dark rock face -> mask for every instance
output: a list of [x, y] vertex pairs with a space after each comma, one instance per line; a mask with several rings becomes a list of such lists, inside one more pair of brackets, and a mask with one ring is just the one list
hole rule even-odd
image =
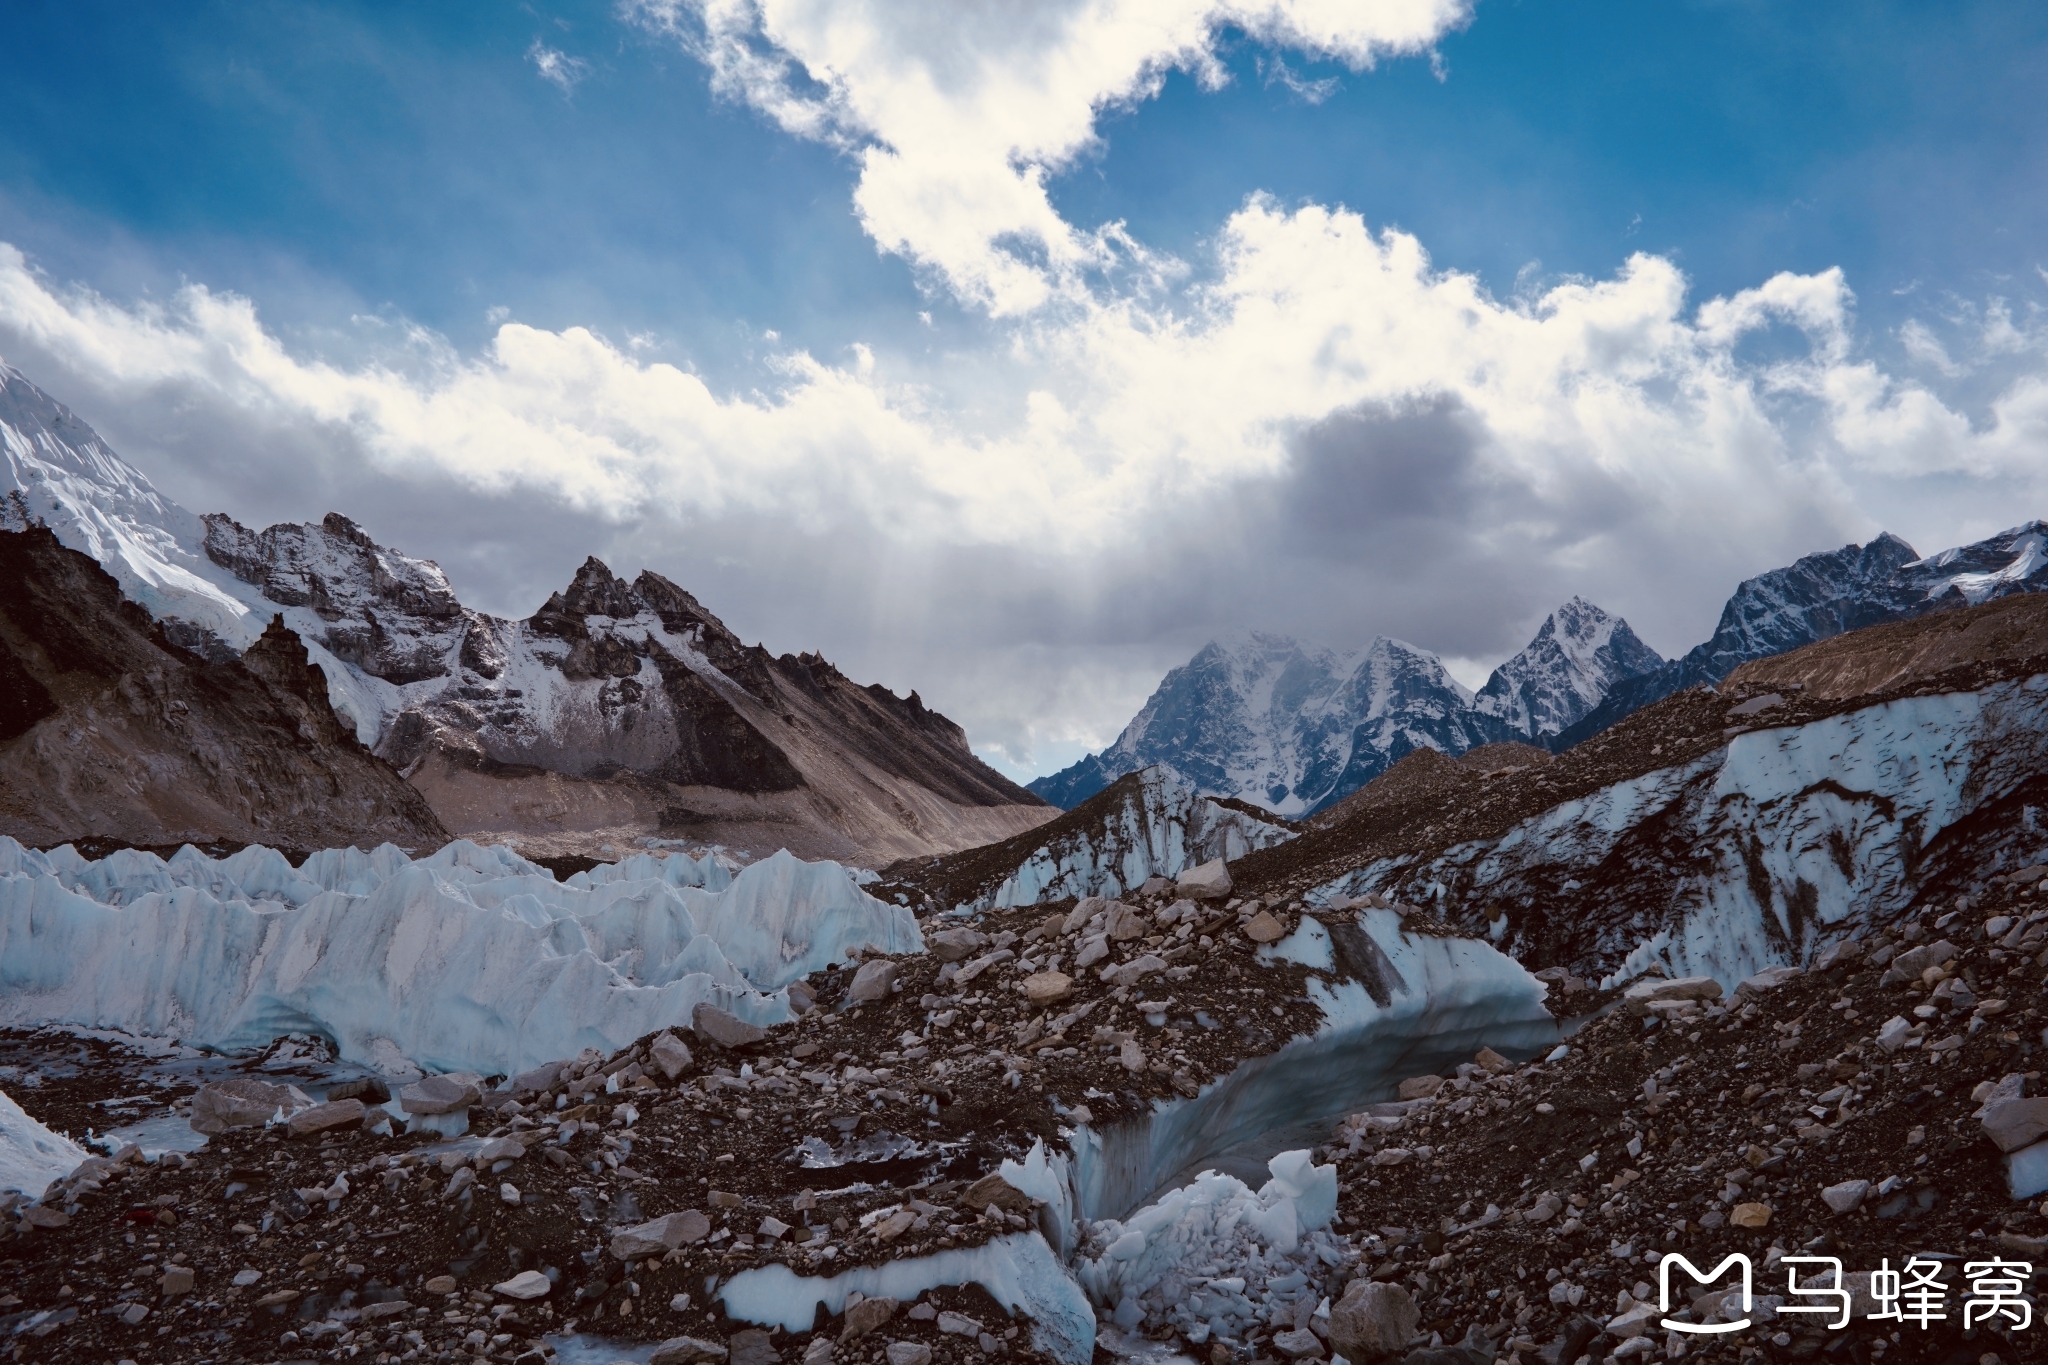
[[437, 566], [380, 549], [356, 524], [338, 513], [329, 513], [320, 524], [278, 524], [256, 533], [221, 514], [206, 515], [204, 549], [211, 560], [260, 590], [272, 603], [310, 608], [327, 626], [320, 643], [341, 660], [385, 681], [401, 685], [447, 674], [448, 658], [462, 636], [466, 614]]
[[1691, 686], [1717, 684], [1743, 663], [1772, 656], [1866, 627], [1979, 604], [2011, 595], [2048, 590], [2048, 522], [2034, 521], [1975, 543], [1921, 559], [1908, 543], [1886, 532], [1866, 544], [1815, 554], [1742, 583], [1728, 600], [1712, 637], [1683, 656], [1616, 688], [1601, 704], [1555, 737], [1550, 746], [1561, 750], [1601, 732], [1636, 710]]
[[328, 703], [327, 680], [296, 635], [276, 620], [238, 662], [212, 663], [177, 646], [90, 558], [64, 548], [46, 528], [0, 533], [0, 831], [37, 845], [93, 835], [152, 845], [220, 838], [301, 848], [394, 842], [414, 848], [436, 847], [449, 837], [423, 798], [361, 744]]

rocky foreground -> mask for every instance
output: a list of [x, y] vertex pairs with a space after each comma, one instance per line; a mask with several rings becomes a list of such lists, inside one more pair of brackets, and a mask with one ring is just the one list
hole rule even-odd
[[[1257, 948], [1298, 928], [1299, 909], [1186, 899], [1162, 882], [1148, 899], [1027, 911], [932, 935], [932, 953], [869, 961], [815, 978], [815, 1007], [796, 1024], [764, 1032], [705, 1008], [694, 1031], [545, 1067], [493, 1088], [459, 1075], [400, 1090], [417, 1123], [470, 1132], [393, 1135], [374, 1080], [314, 1105], [258, 1076], [154, 1098], [216, 1133], [200, 1152], [145, 1162], [136, 1150], [91, 1160], [38, 1202], [9, 1209], [0, 1347], [34, 1360], [544, 1360], [574, 1331], [663, 1345], [655, 1360], [967, 1362], [1043, 1356], [1027, 1306], [973, 1285], [821, 1304], [806, 1333], [731, 1320], [719, 1291], [747, 1272], [778, 1264], [809, 1281], [961, 1251], [1063, 1242], [1054, 1211], [1002, 1177], [1003, 1164], [1170, 1103], [1317, 1024], [1300, 964], [1261, 959]], [[1225, 1274], [1166, 1282], [1138, 1332], [1214, 1362], [1328, 1358], [1427, 1365], [1648, 1358], [2034, 1360], [2039, 1325], [1960, 1325], [1970, 1261], [2041, 1262], [2048, 1222], [2008, 1181], [2037, 1199], [2048, 1101], [2034, 1099], [2048, 921], [2035, 865], [1823, 950], [1812, 970], [1769, 972], [1723, 1000], [1713, 983], [1648, 980], [1617, 994], [1551, 971], [1558, 1013], [1597, 1011], [1561, 1050], [1519, 1065], [1493, 1051], [1343, 1120], [1315, 1155], [1340, 1169], [1335, 1261], [1258, 1291], [1257, 1326], [1228, 1342], [1212, 1339], [1203, 1315], [1247, 1286]], [[1948, 1317], [1927, 1327], [1868, 1321], [1867, 1282], [1846, 1331], [1780, 1315], [1786, 1256], [1833, 1255], [1858, 1273], [1922, 1253], [1939, 1263]], [[1657, 1260], [1673, 1250], [1705, 1268], [1740, 1250], [1758, 1266], [1756, 1326], [1724, 1337], [1686, 1337], [1657, 1325]], [[85, 1048], [84, 1063], [19, 1094], [38, 1118], [81, 1133], [96, 1091], [136, 1084], [112, 1045], [40, 1035], [8, 1040], [9, 1061]], [[1710, 1322], [1727, 1304], [1703, 1297], [1688, 1312]], [[1413, 911], [1411, 934], [1443, 932]]]

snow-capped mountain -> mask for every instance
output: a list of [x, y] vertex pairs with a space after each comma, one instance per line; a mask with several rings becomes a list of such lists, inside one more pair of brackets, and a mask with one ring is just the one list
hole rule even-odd
[[1031, 828], [1055, 812], [972, 756], [960, 727], [910, 698], [854, 684], [817, 655], [775, 657], [742, 643], [683, 589], [650, 572], [627, 584], [593, 558], [531, 618], [514, 622], [464, 608], [438, 565], [380, 546], [344, 515], [254, 531], [221, 514], [198, 517], [165, 497], [78, 418], [14, 370], [0, 364], [0, 529], [45, 523], [64, 545], [95, 558], [177, 644], [220, 662], [242, 655], [280, 615], [327, 677], [330, 702], [363, 742], [402, 768], [453, 832], [514, 839], [537, 856], [597, 850], [605, 841], [665, 837], [767, 853], [786, 846], [805, 856], [879, 861], [982, 844]]
[[1664, 659], [1635, 635], [1626, 622], [1576, 595], [1547, 618], [1528, 647], [1496, 669], [1474, 700], [1476, 708], [1505, 720], [1518, 734], [1539, 742], [1564, 730], [1600, 703], [1619, 683], [1661, 667]]
[[1436, 654], [1385, 636], [1349, 655], [1287, 637], [1257, 633], [1207, 646], [1166, 678], [1113, 746], [1031, 786], [1032, 791], [1070, 809], [1127, 773], [1156, 764], [1168, 766], [1204, 794], [1234, 796], [1288, 816], [1311, 813], [1356, 790], [1406, 754], [1427, 746], [1453, 755], [1497, 740], [1545, 740], [1583, 715], [1618, 684], [1664, 662], [1623, 621], [1576, 597], [1547, 618], [1528, 647], [1496, 670], [1477, 697], [1450, 676]]
[[1034, 791], [1070, 809], [1128, 772], [1162, 764], [1204, 794], [1235, 796], [1288, 816], [1307, 813], [1361, 785], [1403, 755], [1423, 745], [1455, 752], [1511, 735], [1500, 718], [1474, 709], [1472, 694], [1448, 674], [1437, 657], [1402, 641], [1382, 637], [1350, 654], [1284, 636], [1256, 633], [1206, 645], [1186, 664], [1171, 670], [1113, 746], [1031, 786]]
[[1694, 685], [1716, 684], [1742, 663], [1779, 654], [1862, 627], [1980, 603], [2010, 594], [2048, 590], [2048, 522], [2036, 520], [1973, 543], [1923, 558], [1903, 539], [1885, 532], [1865, 544], [1804, 556], [1793, 564], [1742, 582], [1727, 601], [1713, 635], [1691, 651], [1614, 689], [1603, 701], [1557, 735], [1551, 746], [1562, 749], [1596, 734], [1639, 708]]

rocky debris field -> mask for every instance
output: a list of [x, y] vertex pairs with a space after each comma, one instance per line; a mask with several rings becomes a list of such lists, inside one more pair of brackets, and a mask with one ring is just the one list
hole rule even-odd
[[[1635, 1358], [2017, 1361], [2048, 1359], [2048, 1325], [1962, 1332], [1963, 1263], [2001, 1258], [2048, 1272], [2047, 1177], [2010, 1189], [2003, 1146], [2024, 1147], [2048, 1132], [2048, 1104], [2041, 1084], [2048, 907], [2036, 866], [1987, 881], [1980, 893], [1932, 902], [1881, 932], [1824, 952], [1810, 971], [1773, 970], [1722, 999], [1715, 984], [1644, 981], [1574, 1035], [1560, 1058], [1515, 1067], [1491, 1057], [1403, 1087], [1417, 1098], [1353, 1117], [1321, 1157], [1341, 1160], [1342, 1216], [1364, 1251], [1359, 1273], [1406, 1290], [1419, 1308], [1419, 1331], [1455, 1344], [1477, 1329], [1505, 1357], [1552, 1362]], [[1758, 1302], [1786, 1301], [1784, 1256], [1834, 1255], [1851, 1274], [1925, 1255], [1940, 1259], [1949, 1320], [1927, 1329], [1859, 1319], [1842, 1333], [1824, 1328], [1830, 1317], [1774, 1317], [1732, 1336], [1684, 1338], [1657, 1326], [1658, 1258], [1679, 1251], [1705, 1271], [1738, 1250], [1758, 1265]]]
[[[741, 1325], [726, 1322], [706, 1285], [773, 1262], [807, 1276], [979, 1243], [1036, 1227], [1039, 1210], [993, 1172], [1041, 1139], [1057, 1150], [1072, 1124], [1104, 1125], [1201, 1086], [1320, 1023], [1298, 964], [1255, 961], [1256, 949], [1292, 930], [1299, 912], [1230, 898], [1219, 867], [1188, 884], [1200, 901], [1162, 879], [1128, 903], [1099, 900], [984, 916], [974, 927], [927, 923], [927, 954], [860, 960], [810, 978], [810, 1009], [794, 1024], [763, 1031], [706, 1006], [687, 1036], [653, 1035], [610, 1057], [593, 1053], [490, 1086], [482, 1077], [434, 1078], [398, 1093], [403, 1106], [467, 1113], [469, 1133], [389, 1135], [376, 1080], [325, 1087], [325, 1103], [287, 1089], [274, 1057], [251, 1059], [247, 1077], [194, 1094], [164, 1077], [143, 1089], [106, 1041], [14, 1036], [9, 1057], [33, 1042], [68, 1059], [14, 1090], [31, 1116], [69, 1132], [167, 1114], [254, 1125], [282, 1109], [289, 1123], [226, 1128], [197, 1152], [146, 1163], [137, 1150], [94, 1162], [35, 1208], [10, 1208], [0, 1250], [15, 1268], [0, 1330], [47, 1359], [269, 1360], [283, 1352], [334, 1358], [519, 1358], [546, 1351], [545, 1336], [579, 1329], [642, 1342], [680, 1336], [730, 1346]], [[1030, 1353], [1002, 1313], [927, 1302], [983, 1324], [965, 1336], [902, 1307], [940, 1361]], [[534, 1298], [501, 1287], [536, 1273], [547, 1287]]]

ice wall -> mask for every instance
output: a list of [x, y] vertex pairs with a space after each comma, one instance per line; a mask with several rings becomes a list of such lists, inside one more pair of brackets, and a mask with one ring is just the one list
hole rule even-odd
[[1753, 729], [1692, 763], [1651, 772], [1562, 804], [1517, 825], [1498, 839], [1469, 842], [1425, 861], [1385, 858], [1317, 889], [1316, 902], [1374, 891], [1507, 907], [1501, 940], [1514, 950], [1518, 904], [1540, 904], [1549, 918], [1580, 917], [1595, 928], [1607, 968], [1640, 971], [1657, 964], [1674, 975], [1711, 975], [1728, 986], [1767, 967], [1799, 961], [1813, 951], [1821, 932], [1859, 915], [1885, 915], [1914, 896], [1929, 849], [1957, 822], [2004, 797], [2048, 764], [2048, 675], [1968, 691], [1904, 698], [1796, 726]]
[[40, 1196], [52, 1181], [69, 1174], [91, 1154], [65, 1136], [53, 1132], [26, 1113], [6, 1094], [0, 1091], [0, 1191], [18, 1191], [33, 1198]]
[[0, 837], [0, 1022], [28, 1026], [50, 1022], [122, 1029], [220, 1048], [259, 1046], [288, 1031], [328, 1036], [345, 1059], [396, 1074], [418, 1069], [506, 1074], [594, 1046], [609, 1051], [658, 1028], [687, 1026], [696, 1004], [707, 1001], [763, 1026], [789, 1018], [783, 985], [861, 948], [901, 954], [924, 946], [911, 913], [867, 896], [837, 863], [802, 863], [785, 852], [747, 868], [718, 892], [658, 877], [566, 886], [510, 851], [460, 841], [417, 861], [390, 847], [318, 853], [296, 870], [271, 850], [250, 849], [216, 862], [187, 847], [169, 861], [130, 850], [90, 863], [67, 846], [45, 856]]
[[1171, 876], [1218, 857], [1232, 860], [1295, 837], [1295, 830], [1278, 820], [1261, 818], [1197, 793], [1162, 765], [1142, 770], [1135, 795], [1114, 809], [1099, 827], [1058, 836], [1030, 854], [992, 894], [970, 906], [978, 910], [1029, 905], [1065, 897], [1116, 896], [1135, 889], [1151, 876]]
[[802, 1277], [779, 1263], [744, 1271], [728, 1280], [718, 1295], [730, 1317], [795, 1332], [809, 1331], [820, 1303], [834, 1316], [842, 1312], [851, 1291], [908, 1302], [935, 1287], [978, 1283], [1007, 1309], [1031, 1318], [1033, 1347], [1065, 1365], [1087, 1365], [1092, 1358], [1095, 1335], [1094, 1314], [1082, 1292], [1040, 1235], [1026, 1232], [997, 1238], [986, 1244], [855, 1268], [831, 1277]]

